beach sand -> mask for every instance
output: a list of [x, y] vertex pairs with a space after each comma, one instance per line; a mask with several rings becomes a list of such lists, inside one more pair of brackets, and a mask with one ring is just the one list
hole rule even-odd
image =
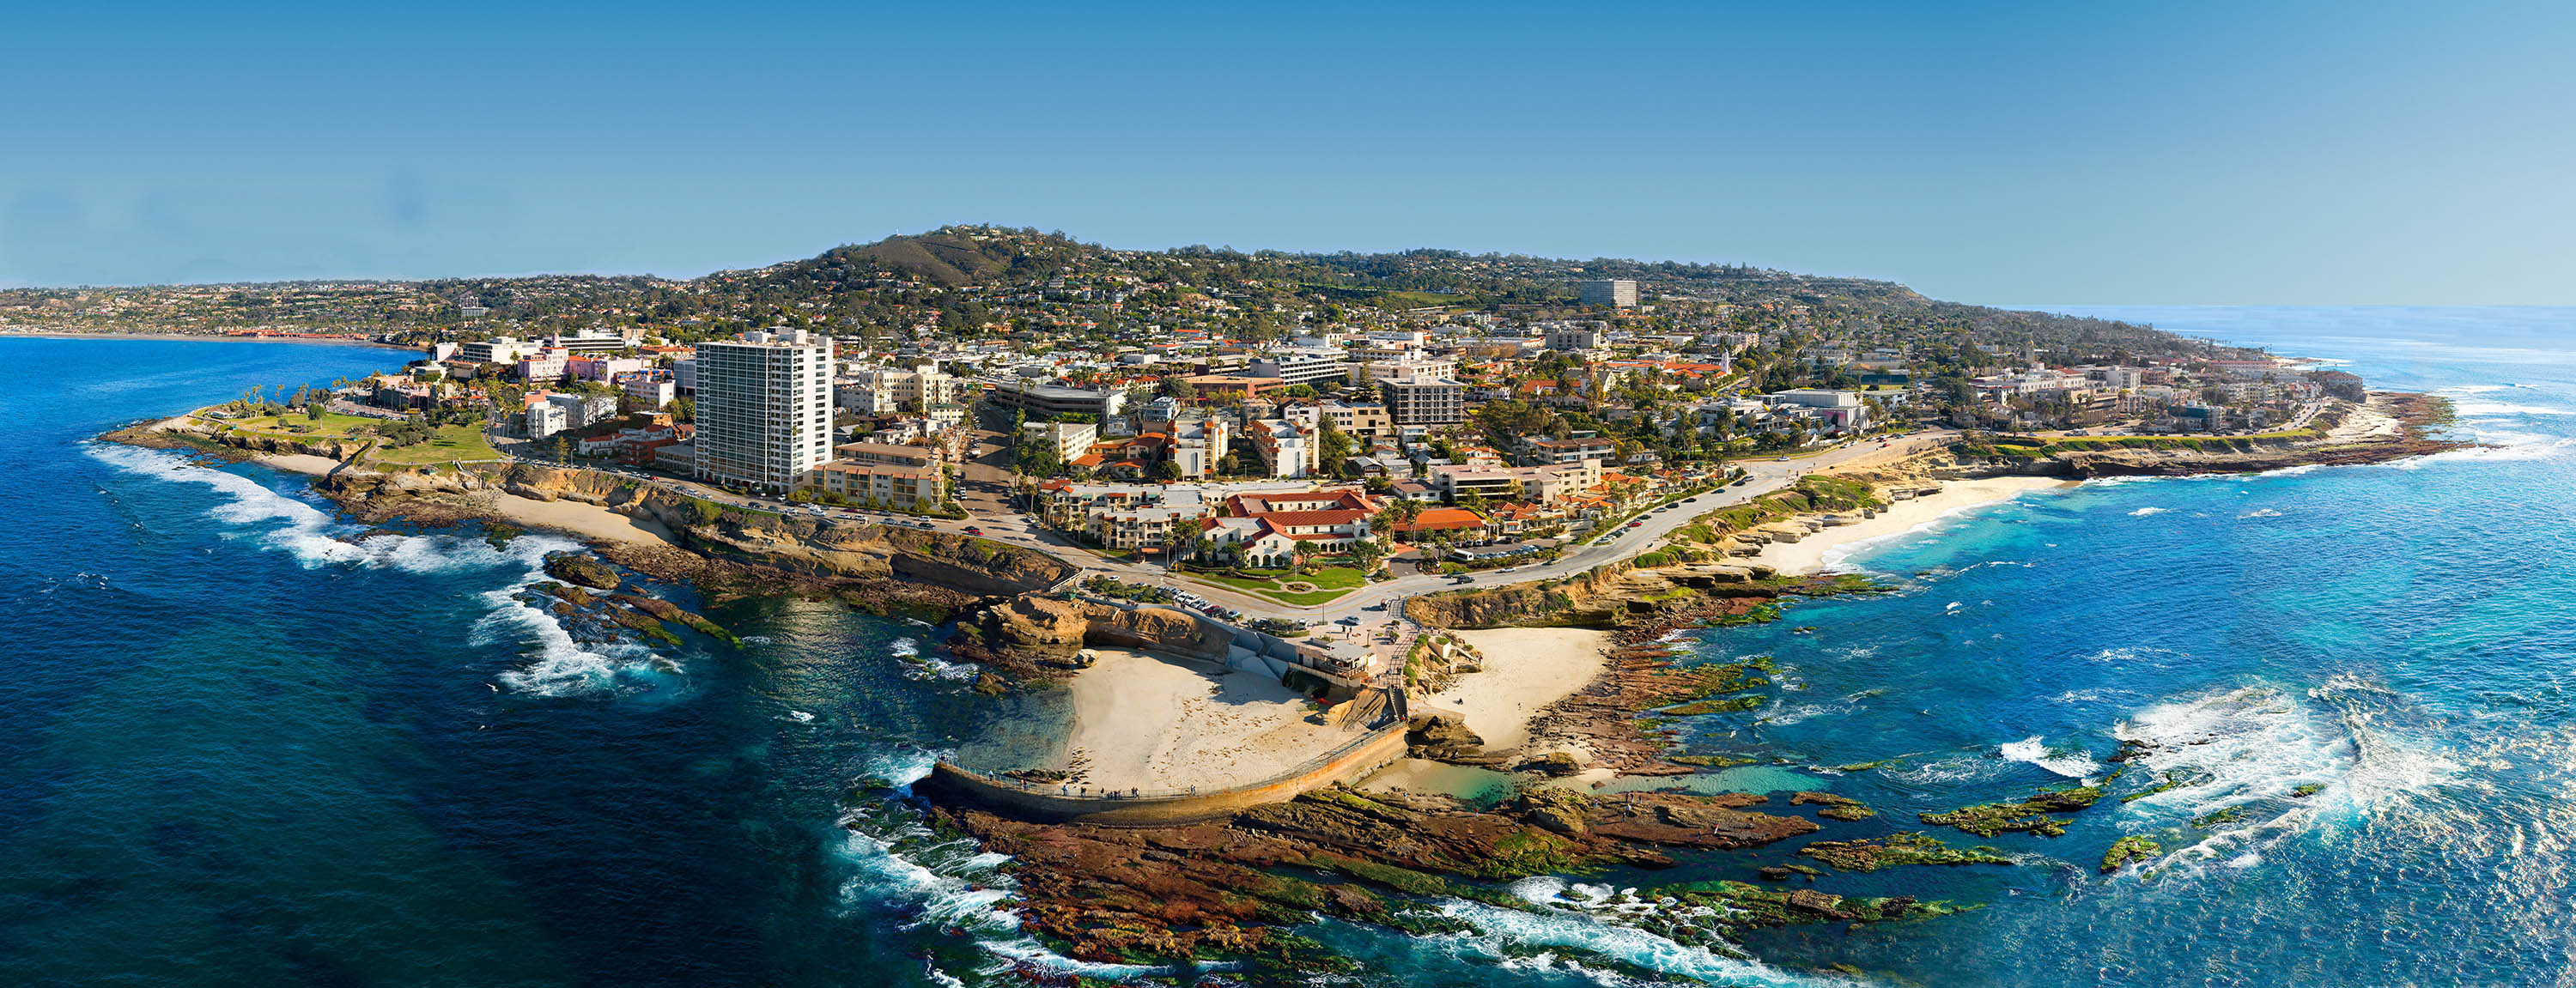
[[1847, 525], [1830, 527], [1794, 543], [1770, 543], [1752, 561], [1768, 565], [1786, 574], [1807, 574], [1827, 568], [1829, 562], [1837, 563], [1858, 543], [1895, 536], [1950, 514], [2007, 500], [2032, 490], [2069, 486], [2071, 482], [2050, 478], [2028, 477], [2001, 477], [1945, 482], [1939, 493], [1897, 502], [1876, 516]]
[[1504, 628], [1455, 632], [1484, 656], [1483, 669], [1461, 676], [1448, 690], [1416, 701], [1416, 712], [1463, 711], [1468, 728], [1483, 738], [1489, 750], [1515, 749], [1528, 743], [1528, 722], [1548, 705], [1582, 689], [1607, 668], [1610, 637], [1605, 631], [1568, 628]]
[[325, 475], [341, 465], [340, 461], [321, 456], [302, 454], [269, 453], [256, 455], [254, 459], [261, 464], [284, 471], [315, 476]]
[[677, 544], [677, 540], [660, 523], [626, 515], [602, 506], [567, 500], [544, 501], [496, 492], [492, 496], [494, 514], [521, 526], [566, 532], [585, 537], [620, 542]]
[[1085, 783], [1095, 790], [1213, 788], [1258, 781], [1276, 776], [1349, 739], [1339, 728], [1307, 722], [1307, 699], [1265, 675], [1227, 670], [1211, 662], [1173, 658], [1129, 650], [1097, 649], [1098, 661], [1067, 682], [1075, 713], [1066, 753], [1079, 752], [1088, 762]]

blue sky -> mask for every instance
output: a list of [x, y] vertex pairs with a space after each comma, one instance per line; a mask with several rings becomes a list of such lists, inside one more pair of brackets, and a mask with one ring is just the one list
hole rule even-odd
[[0, 73], [0, 284], [85, 284], [586, 271], [696, 275], [965, 220], [1036, 226], [1115, 245], [1374, 250], [1415, 246], [1730, 262], [1894, 279], [1957, 300], [2128, 303], [2575, 303], [2576, 5], [2561, 3], [1827, 3], [1527, 4], [1017, 4], [655, 5], [267, 5], [251, 11], [108, 2], [11, 12]]

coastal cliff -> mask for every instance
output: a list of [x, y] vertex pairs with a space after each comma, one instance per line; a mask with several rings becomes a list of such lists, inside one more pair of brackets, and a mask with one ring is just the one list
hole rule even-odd
[[713, 558], [785, 573], [834, 580], [911, 579], [988, 597], [1048, 588], [1073, 574], [1074, 568], [1041, 552], [960, 534], [846, 520], [772, 514], [729, 508], [602, 472], [513, 463], [502, 468], [456, 472], [337, 472], [316, 480], [315, 489], [372, 521], [400, 519], [431, 525], [469, 519], [513, 520], [489, 496], [496, 493], [540, 501], [567, 500], [596, 505], [655, 524], [671, 533], [678, 546]]
[[1080, 666], [1081, 649], [1096, 645], [1167, 653], [1224, 662], [1234, 641], [1230, 630], [1172, 607], [1125, 608], [1093, 601], [1069, 600], [1025, 593], [990, 605], [959, 622], [957, 633], [947, 644], [954, 653], [1022, 679], [1060, 675]]

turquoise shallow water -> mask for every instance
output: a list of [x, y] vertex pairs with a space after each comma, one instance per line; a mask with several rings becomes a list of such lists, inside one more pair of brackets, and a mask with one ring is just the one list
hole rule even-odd
[[[900, 799], [839, 800], [853, 778], [908, 778], [994, 715], [926, 645], [939, 631], [799, 601], [714, 609], [749, 645], [582, 645], [514, 595], [556, 539], [533, 536], [496, 552], [471, 533], [371, 533], [334, 521], [291, 477], [82, 443], [103, 428], [270, 384], [325, 381], [398, 362], [395, 352], [306, 345], [0, 340], [0, 358], [53, 370], [0, 395], [21, 436], [1, 451], [16, 509], [0, 517], [0, 587], [17, 625], [0, 684], [0, 984], [880, 985], [1021, 983], [1023, 974], [1132, 973], [1063, 962], [1011, 927], [1001, 858], [928, 832]], [[1449, 906], [1475, 932], [1421, 940], [1329, 923], [1309, 931], [1363, 962], [1347, 985], [1815, 983], [1817, 966], [1845, 962], [1885, 985], [2561, 984], [2570, 979], [2567, 889], [2576, 735], [2563, 682], [2576, 646], [2576, 313], [2564, 310], [2093, 310], [2346, 362], [2379, 387], [2442, 390], [2486, 448], [2393, 466], [2083, 485], [1965, 514], [1854, 557], [1902, 585], [1894, 595], [1801, 604], [1780, 624], [1696, 635], [1700, 656], [1777, 655], [1788, 687], [1765, 709], [1695, 722], [1693, 747], [1788, 761], [1705, 778], [1713, 788], [1824, 787], [1869, 800], [1883, 816], [1841, 833], [1890, 832], [1910, 816], [2104, 773], [2123, 736], [2171, 742], [2115, 787], [2169, 771], [2200, 783], [2078, 816], [2064, 838], [1998, 837], [2021, 866], [1899, 869], [1837, 879], [1837, 888], [1982, 905], [1937, 922], [1762, 932], [1734, 959], [1605, 925], [1570, 910]], [[1694, 859], [1673, 872], [1574, 876], [1617, 886], [1735, 876], [1794, 849]], [[2172, 850], [2152, 876], [2094, 871], [2110, 840], [2143, 832]], [[1581, 895], [1557, 880], [1518, 886], [1536, 901]], [[1823, 767], [1895, 757], [1896, 766], [1847, 774]]]

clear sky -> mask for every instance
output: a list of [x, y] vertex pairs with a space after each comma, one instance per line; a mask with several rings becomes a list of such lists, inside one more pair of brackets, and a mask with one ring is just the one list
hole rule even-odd
[[0, 30], [0, 285], [586, 272], [685, 274], [762, 264], [955, 221], [1036, 226], [1114, 245], [1368, 250], [1413, 247], [1730, 262], [1895, 279], [1961, 301], [2576, 303], [2576, 4], [2557, 2], [1850, 2], [942, 4], [487, 4], [186, 5], [86, 2], [15, 6]]

